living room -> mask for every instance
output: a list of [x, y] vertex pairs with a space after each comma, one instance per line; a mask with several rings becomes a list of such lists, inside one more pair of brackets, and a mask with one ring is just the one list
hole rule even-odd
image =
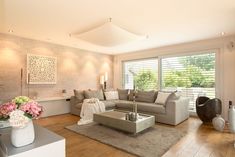
[[169, 1], [123, 1], [75, 1], [53, 0], [49, 2], [1, 0], [0, 5], [0, 133], [0, 153], [4, 156], [24, 157], [33, 156], [51, 156], [66, 157], [80, 156], [84, 157], [97, 156], [125, 156], [162, 157], [219, 156], [230, 157], [235, 156], [235, 110], [233, 105], [235, 101], [235, 25], [234, 18], [235, 3], [230, 0], [220, 1], [184, 0], [175, 2]]

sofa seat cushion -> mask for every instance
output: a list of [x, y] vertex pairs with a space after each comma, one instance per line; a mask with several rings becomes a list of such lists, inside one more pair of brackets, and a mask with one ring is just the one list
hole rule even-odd
[[106, 109], [107, 108], [114, 108], [116, 104], [115, 105], [115, 100], [108, 100], [104, 101], [100, 101], [104, 103]]
[[[107, 108], [114, 108], [116, 103], [114, 102], [116, 101], [112, 101], [108, 100], [110, 101], [100, 101], [104, 103], [106, 109]], [[82, 105], [82, 103], [77, 103], [75, 106], [76, 108], [81, 109]]]
[[133, 108], [133, 102], [132, 101], [124, 100], [117, 100], [119, 101], [115, 101], [117, 108], [131, 109]]
[[162, 114], [166, 113], [166, 109], [163, 105], [159, 105], [154, 103], [147, 103], [141, 102], [137, 102], [139, 112], [140, 111], [149, 112], [151, 113]]

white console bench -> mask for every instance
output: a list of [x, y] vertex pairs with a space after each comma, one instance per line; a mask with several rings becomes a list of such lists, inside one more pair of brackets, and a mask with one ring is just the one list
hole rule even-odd
[[48, 98], [39, 98], [34, 101], [36, 101], [43, 106], [44, 110], [42, 116], [42, 117], [46, 117], [50, 116], [63, 114], [70, 113], [70, 97], [50, 97]]

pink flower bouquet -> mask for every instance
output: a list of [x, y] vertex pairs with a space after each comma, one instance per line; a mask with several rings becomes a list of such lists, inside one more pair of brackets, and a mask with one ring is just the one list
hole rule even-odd
[[23, 96], [19, 96], [12, 100], [12, 102], [10, 102], [0, 105], [0, 120], [8, 120], [8, 118], [11, 125], [11, 126], [16, 127], [24, 127], [30, 119], [34, 119], [39, 117], [42, 114], [43, 110], [42, 106], [36, 102], [32, 100], [31, 100], [27, 97]]
[[30, 101], [30, 102], [20, 105], [19, 109], [23, 111], [24, 111], [26, 116], [32, 119], [35, 118], [39, 117], [41, 115], [42, 111], [42, 106], [40, 106], [37, 102], [33, 101]]
[[12, 102], [10, 102], [0, 105], [0, 120], [7, 120], [8, 119], [11, 112], [15, 110], [16, 110], [17, 106], [16, 104]]

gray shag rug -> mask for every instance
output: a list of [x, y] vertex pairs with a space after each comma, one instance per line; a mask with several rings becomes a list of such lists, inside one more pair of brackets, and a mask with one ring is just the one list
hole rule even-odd
[[163, 155], [169, 148], [178, 142], [186, 133], [181, 132], [177, 129], [164, 126], [156, 125], [155, 126], [144, 131], [134, 136], [130, 134], [125, 133], [121, 131], [115, 130], [96, 123], [90, 123], [90, 124], [79, 126], [75, 124], [70, 126], [67, 126], [66, 129], [68, 129], [77, 133], [98, 141], [105, 144], [109, 145], [127, 152], [138, 156], [145, 157], [159, 157]]

